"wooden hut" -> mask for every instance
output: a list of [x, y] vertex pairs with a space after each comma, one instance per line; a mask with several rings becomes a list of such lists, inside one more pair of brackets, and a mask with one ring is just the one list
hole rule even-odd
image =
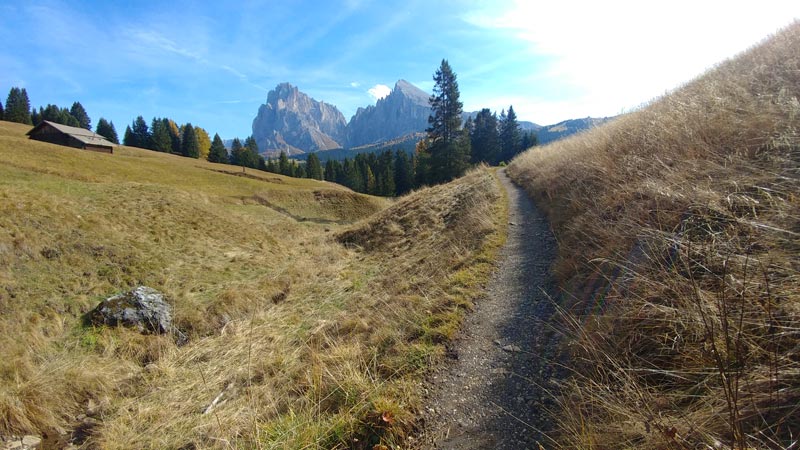
[[111, 154], [115, 145], [104, 137], [89, 130], [82, 128], [68, 126], [48, 121], [43, 121], [27, 133], [28, 138], [51, 143], [66, 146]]

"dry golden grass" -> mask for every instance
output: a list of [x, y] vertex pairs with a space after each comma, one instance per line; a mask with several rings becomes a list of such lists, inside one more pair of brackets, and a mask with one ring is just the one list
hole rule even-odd
[[520, 155], [507, 170], [547, 210], [560, 245], [556, 273], [565, 291], [565, 324], [569, 329], [575, 373], [561, 403], [561, 441], [563, 448], [795, 448], [800, 430], [800, 182], [800, 27], [797, 21], [779, 34], [649, 105], [590, 132]]
[[[391, 205], [387, 200], [360, 195], [334, 184], [249, 172], [243, 177], [236, 168], [123, 147], [110, 156], [26, 140], [27, 127], [0, 121], [0, 321], [0, 435], [68, 431], [79, 423], [76, 417], [87, 414], [99, 421], [85, 444], [91, 448], [371, 448], [373, 444], [398, 442], [413, 424], [422, 373], [443, 352], [441, 342], [453, 333], [465, 307], [480, 291], [502, 237], [503, 211], [495, 178], [485, 168], [449, 185], [415, 193]], [[177, 325], [191, 337], [188, 344], [179, 348], [169, 336], [143, 336], [130, 330], [87, 327], [81, 317], [103, 297], [142, 283], [163, 291], [174, 306]], [[357, 236], [374, 241], [383, 235], [370, 231], [394, 217], [404, 217], [403, 229], [395, 231], [385, 252], [340, 243], [337, 236]]]

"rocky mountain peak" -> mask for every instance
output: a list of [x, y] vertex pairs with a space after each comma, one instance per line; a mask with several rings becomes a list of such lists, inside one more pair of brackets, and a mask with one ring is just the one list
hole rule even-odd
[[279, 84], [268, 93], [266, 104], [261, 105], [252, 126], [253, 135], [261, 151], [274, 153], [284, 151], [290, 154], [341, 148], [344, 141], [346, 121], [343, 115], [335, 106], [313, 99], [289, 83], [284, 82]]
[[359, 108], [348, 124], [346, 132], [346, 143], [349, 148], [386, 141], [424, 130], [427, 126], [430, 109], [428, 102], [428, 94], [407, 81], [402, 79], [397, 81], [391, 93], [387, 96], [377, 101], [375, 105], [364, 108]]

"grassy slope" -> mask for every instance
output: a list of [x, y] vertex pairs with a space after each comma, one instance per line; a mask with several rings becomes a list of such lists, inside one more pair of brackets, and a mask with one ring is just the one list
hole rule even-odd
[[722, 444], [739, 448], [787, 447], [800, 429], [798, 406], [800, 399], [800, 260], [800, 173], [800, 23], [794, 24], [779, 34], [650, 105], [591, 132], [519, 156], [508, 170], [548, 212], [561, 247], [556, 272], [564, 288], [573, 295], [567, 322], [572, 326], [575, 376], [562, 404], [562, 442], [565, 448], [706, 448]]
[[[476, 295], [489, 270], [488, 258], [503, 238], [497, 230], [503, 211], [497, 208], [498, 188], [489, 171], [478, 171], [449, 186], [418, 192], [400, 201], [380, 216], [384, 222], [395, 215], [409, 218], [391, 236], [403, 236], [405, 244], [382, 253], [340, 244], [334, 236], [390, 205], [386, 200], [359, 195], [333, 184], [255, 173], [243, 178], [234, 168], [121, 146], [110, 156], [26, 140], [27, 127], [0, 121], [0, 355], [0, 434], [67, 430], [76, 425], [75, 416], [88, 413], [99, 421], [88, 442], [106, 448], [177, 448], [192, 443], [200, 447], [327, 448], [335, 446], [363, 446], [400, 439], [413, 421], [418, 381], [424, 368], [442, 352], [440, 343], [449, 336], [468, 300]], [[144, 336], [121, 329], [84, 327], [80, 318], [103, 297], [138, 284], [149, 285], [165, 292], [175, 307], [175, 322], [192, 337], [189, 344], [178, 348], [170, 337]], [[467, 213], [445, 199], [460, 192], [473, 209]], [[371, 221], [352, 227], [351, 235], [369, 236]], [[202, 414], [218, 395], [220, 403], [207, 414]], [[458, 224], [445, 217], [460, 217]]]

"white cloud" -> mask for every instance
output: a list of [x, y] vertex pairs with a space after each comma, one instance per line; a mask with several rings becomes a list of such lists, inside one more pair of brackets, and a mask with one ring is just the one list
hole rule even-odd
[[[463, 16], [464, 20], [474, 25], [501, 33], [506, 32], [530, 44], [531, 58], [545, 57], [548, 63], [533, 69], [532, 77], [554, 83], [574, 95], [551, 105], [568, 115], [558, 120], [589, 115], [612, 115], [639, 105], [690, 80], [715, 64], [748, 48], [800, 16], [800, 1], [764, 0], [755, 5], [748, 2], [677, 0], [669, 2], [648, 2], [621, 0], [605, 2], [585, 1], [534, 2], [515, 0], [507, 8], [474, 10]], [[568, 103], [573, 103], [575, 108], [592, 108], [571, 113]]]
[[356, 88], [360, 87], [361, 84], [358, 82], [354, 82], [356, 81], [352, 82], [351, 81], [350, 85], [352, 88]]
[[391, 93], [391, 88], [385, 85], [381, 84], [377, 84], [371, 88], [367, 91], [371, 96], [377, 100], [381, 99], [387, 96]]

